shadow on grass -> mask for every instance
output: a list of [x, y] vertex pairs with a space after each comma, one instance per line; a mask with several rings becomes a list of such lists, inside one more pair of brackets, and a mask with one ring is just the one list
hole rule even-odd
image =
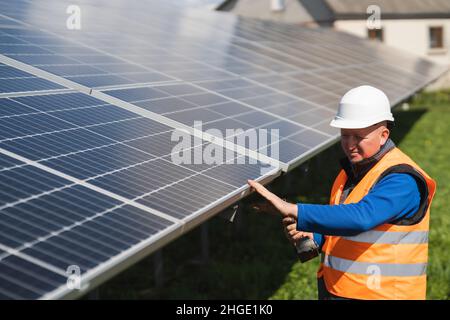
[[407, 111], [403, 111], [397, 110], [399, 111], [394, 112], [395, 126], [392, 131], [391, 136], [392, 140], [397, 144], [401, 142], [405, 136], [412, 128], [417, 121], [427, 112], [427, 108], [421, 108], [419, 109], [415, 109]]
[[[294, 250], [288, 243], [283, 234], [280, 217], [254, 213], [246, 209], [250, 203], [262, 200], [256, 195], [252, 195], [239, 204], [243, 208], [238, 215], [238, 222], [231, 223], [218, 215], [207, 222], [208, 230], [209, 260], [202, 264], [201, 249], [201, 227], [197, 228], [166, 246], [163, 250], [164, 272], [164, 283], [160, 288], [155, 287], [153, 256], [148, 257], [122, 273], [100, 287], [100, 298], [127, 299], [268, 299], [284, 283], [297, 260]], [[344, 156], [339, 144], [337, 143], [289, 173], [280, 177], [270, 185], [271, 191], [293, 202], [300, 202], [324, 204], [328, 203], [329, 191], [333, 181], [339, 170], [338, 159]], [[425, 108], [406, 111], [395, 112], [396, 125], [392, 133], [393, 140], [398, 144], [427, 110]], [[309, 267], [308, 272], [314, 268]]]

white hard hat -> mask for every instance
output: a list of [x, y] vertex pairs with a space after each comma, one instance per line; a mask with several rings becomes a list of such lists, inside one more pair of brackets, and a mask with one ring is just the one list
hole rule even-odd
[[377, 123], [385, 120], [390, 121], [394, 121], [393, 115], [392, 115], [389, 101], [384, 92], [374, 87], [367, 85], [363, 85], [349, 90], [342, 98], [339, 104], [338, 110], [335, 118], [331, 121], [330, 125], [334, 127], [352, 129], [365, 128]]

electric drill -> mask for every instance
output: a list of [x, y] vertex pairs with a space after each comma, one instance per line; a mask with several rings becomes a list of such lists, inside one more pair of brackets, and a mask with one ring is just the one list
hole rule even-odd
[[303, 237], [295, 243], [295, 248], [298, 256], [301, 262], [302, 263], [306, 262], [319, 255], [319, 250], [317, 245], [315, 241], [312, 239], [308, 237]]

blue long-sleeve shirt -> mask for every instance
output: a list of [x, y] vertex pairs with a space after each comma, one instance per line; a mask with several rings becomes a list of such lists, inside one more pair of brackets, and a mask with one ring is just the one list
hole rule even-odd
[[321, 249], [324, 241], [323, 235], [351, 236], [372, 229], [377, 226], [401, 218], [409, 218], [413, 216], [419, 208], [420, 202], [420, 194], [419, 189], [415, 180], [411, 175], [404, 173], [391, 173], [380, 180], [358, 203], [350, 204], [331, 205], [297, 204], [298, 208], [298, 214], [297, 229], [300, 230], [314, 233], [314, 239]]

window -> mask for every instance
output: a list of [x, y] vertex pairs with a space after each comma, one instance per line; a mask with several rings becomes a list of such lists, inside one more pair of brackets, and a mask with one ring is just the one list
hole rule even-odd
[[284, 10], [285, 8], [284, 0], [271, 0], [271, 10], [275, 12], [279, 12]]
[[431, 49], [436, 48], [443, 48], [443, 27], [439, 26], [441, 27], [430, 27], [429, 30], [429, 46]]
[[368, 29], [368, 38], [371, 40], [376, 40], [383, 41], [383, 29], [381, 28], [379, 29]]

